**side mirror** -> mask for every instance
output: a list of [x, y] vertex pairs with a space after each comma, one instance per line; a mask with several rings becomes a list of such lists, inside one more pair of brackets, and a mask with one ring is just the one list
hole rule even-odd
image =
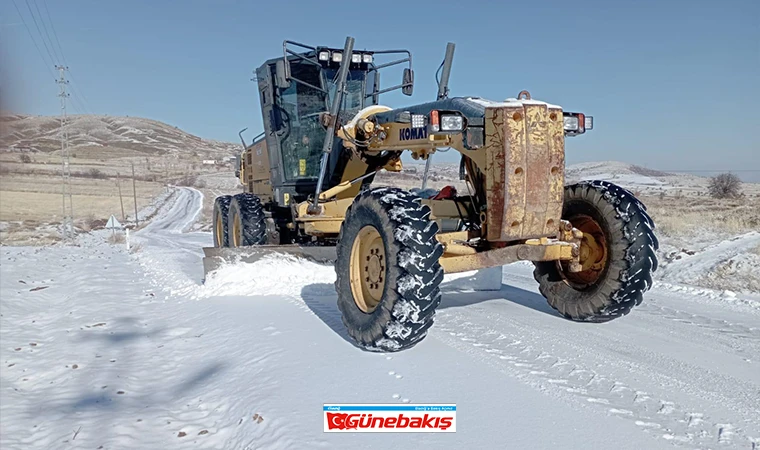
[[287, 89], [290, 85], [288, 65], [290, 64], [283, 59], [276, 61], [275, 74], [275, 84], [278, 88], [283, 89]]
[[403, 72], [402, 88], [402, 92], [404, 95], [411, 96], [413, 92], [414, 74], [413, 70], [409, 68], [405, 68]]

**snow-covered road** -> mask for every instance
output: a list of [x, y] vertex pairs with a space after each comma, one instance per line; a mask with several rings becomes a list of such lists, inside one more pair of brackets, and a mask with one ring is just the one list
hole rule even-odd
[[[132, 241], [140, 247], [134, 254], [105, 243], [106, 233], [84, 237], [78, 247], [2, 248], [0, 287], [0, 448], [232, 448], [236, 449], [385, 448], [632, 448], [760, 448], [760, 306], [740, 296], [724, 298], [701, 289], [674, 285], [656, 286], [630, 315], [606, 324], [577, 324], [559, 317], [539, 295], [528, 263], [504, 267], [504, 285], [499, 292], [468, 292], [458, 288], [458, 280], [447, 278], [444, 297], [429, 337], [411, 350], [393, 354], [367, 353], [351, 345], [335, 305], [334, 268], [285, 257], [269, 258], [252, 265], [227, 267], [202, 285], [201, 247], [211, 245], [210, 233], [185, 233], [200, 212], [201, 192], [183, 188]], [[376, 402], [457, 403], [458, 422], [455, 434], [323, 434], [322, 403]]]

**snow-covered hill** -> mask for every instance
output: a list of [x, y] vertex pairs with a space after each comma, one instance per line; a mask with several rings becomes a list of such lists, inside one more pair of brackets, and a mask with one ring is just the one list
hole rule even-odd
[[[144, 118], [88, 115], [71, 115], [69, 119], [67, 130], [72, 151], [83, 148], [102, 147], [126, 150], [131, 154], [144, 154], [144, 156], [174, 154], [186, 155], [196, 152], [206, 155], [217, 154], [227, 156], [238, 151], [239, 144], [204, 139], [159, 121]], [[60, 122], [58, 117], [46, 116], [9, 115], [0, 117], [4, 130], [3, 149], [26, 149], [34, 151], [53, 152], [60, 150]]]
[[602, 161], [573, 164], [566, 167], [566, 182], [573, 182], [593, 179], [610, 181], [635, 191], [646, 194], [662, 193], [671, 194], [678, 192], [685, 195], [700, 192], [705, 194], [709, 178], [685, 173], [675, 173], [665, 172], [619, 161]]

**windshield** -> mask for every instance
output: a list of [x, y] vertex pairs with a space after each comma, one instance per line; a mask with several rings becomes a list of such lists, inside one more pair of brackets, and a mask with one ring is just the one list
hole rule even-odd
[[[321, 152], [326, 133], [325, 128], [320, 124], [319, 115], [326, 111], [325, 96], [323, 92], [300, 82], [292, 82], [288, 88], [280, 90], [277, 102], [279, 107], [284, 111], [287, 131], [280, 139], [284, 173], [286, 180], [291, 181], [307, 178], [316, 178], [319, 173]], [[320, 67], [309, 64], [293, 64], [291, 68], [293, 77], [315, 86], [320, 86]]]
[[[340, 117], [347, 120], [351, 118], [360, 110], [364, 107], [364, 103], [365, 91], [364, 84], [366, 72], [359, 70], [350, 70], [347, 75], [346, 90], [342, 101]], [[329, 104], [331, 105], [335, 95], [336, 89], [336, 83], [334, 82], [337, 78], [338, 69], [324, 69], [326, 82], [329, 87]]]
[[[291, 64], [292, 77], [314, 86], [321, 86], [319, 77], [323, 72], [325, 84], [328, 88], [329, 95], [327, 100], [323, 92], [300, 82], [292, 82], [289, 87], [279, 91], [277, 103], [284, 113], [288, 132], [280, 137], [285, 179], [291, 181], [318, 177], [320, 166], [321, 152], [326, 135], [326, 130], [320, 122], [319, 115], [330, 107], [337, 88], [333, 81], [337, 78], [337, 69], [323, 69], [311, 64]], [[366, 72], [359, 70], [350, 70], [347, 76], [346, 90], [339, 115], [340, 121], [345, 123], [353, 118], [364, 105]]]

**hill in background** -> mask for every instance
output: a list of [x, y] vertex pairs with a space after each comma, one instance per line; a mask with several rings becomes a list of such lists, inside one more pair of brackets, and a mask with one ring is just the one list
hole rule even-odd
[[[219, 158], [233, 155], [240, 151], [239, 144], [200, 138], [173, 126], [154, 120], [135, 117], [101, 116], [95, 115], [73, 115], [68, 117], [67, 132], [71, 151], [83, 157], [107, 154], [122, 157], [144, 157], [186, 155], [197, 153], [200, 157]], [[1, 117], [3, 129], [3, 150], [12, 150], [51, 153], [60, 152], [60, 118], [51, 116], [35, 116], [15, 114]]]

